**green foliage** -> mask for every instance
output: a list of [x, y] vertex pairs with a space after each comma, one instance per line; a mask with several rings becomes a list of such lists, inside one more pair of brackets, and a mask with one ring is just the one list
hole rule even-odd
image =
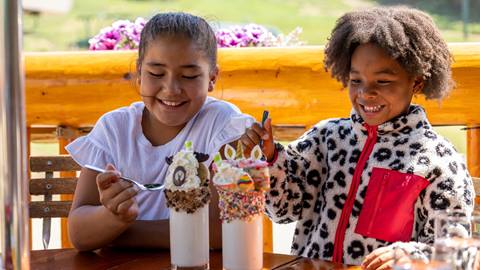
[[[419, 8], [426, 11], [430, 13], [444, 16], [448, 17], [453, 20], [462, 20], [462, 4], [463, 0], [401, 0], [377, 0], [378, 3], [386, 5], [399, 4], [403, 4]], [[480, 22], [480, 0], [469, 0], [469, 17], [471, 22]]]
[[[162, 0], [83, 0], [74, 2], [74, 8], [67, 14], [41, 14], [37, 16], [25, 13], [24, 20], [24, 47], [26, 51], [52, 51], [86, 49], [88, 39], [97, 34], [100, 29], [109, 25], [115, 20], [124, 19], [134, 20], [138, 16], [147, 18], [158, 12], [167, 11], [184, 11], [205, 17], [215, 26], [223, 26], [229, 24], [236, 24], [257, 23], [284, 33], [288, 33], [298, 26], [303, 28], [301, 39], [306, 41], [307, 45], [317, 45], [325, 43], [334, 25], [336, 19], [344, 13], [351, 10], [376, 5], [377, 3], [371, 0], [239, 0]], [[444, 31], [445, 38], [449, 41], [462, 41], [462, 26], [460, 21], [437, 13], [432, 13], [437, 23]], [[480, 41], [480, 23], [470, 25], [471, 34], [469, 41]], [[424, 0], [425, 3], [450, 2], [445, 0]], [[378, 3], [397, 1], [392, 0], [378, 0]], [[480, 0], [469, 0], [478, 4]], [[420, 0], [400, 0], [404, 1], [422, 1]]]
[[370, 5], [366, 0], [357, 0], [360, 4], [346, 4], [350, 1], [342, 0], [327, 1], [303, 0], [231, 0], [227, 1], [219, 0], [192, 0], [162, 1], [144, 0], [140, 1], [126, 0], [83, 0], [74, 2], [74, 6], [71, 12], [65, 15], [41, 14], [38, 18], [28, 14], [24, 16], [25, 24], [25, 49], [29, 51], [40, 51], [67, 50], [85, 48], [86, 41], [104, 27], [119, 19], [128, 19], [133, 20], [139, 16], [147, 18], [158, 12], [167, 11], [181, 11], [190, 12], [207, 18], [213, 25], [257, 23], [287, 34], [299, 25], [304, 30], [301, 38], [311, 45], [316, 44], [324, 44], [337, 18], [343, 13], [359, 6]]

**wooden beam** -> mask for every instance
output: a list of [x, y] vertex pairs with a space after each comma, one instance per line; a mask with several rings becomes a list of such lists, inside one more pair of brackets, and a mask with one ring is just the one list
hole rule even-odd
[[[264, 110], [269, 108], [274, 124], [279, 125], [289, 124], [311, 126], [323, 118], [348, 116], [351, 108], [347, 93], [323, 68], [323, 47], [319, 46], [289, 48], [255, 48], [221, 49], [219, 53], [219, 64], [221, 73], [212, 96], [224, 99], [237, 105], [245, 112], [259, 118]], [[28, 126], [41, 125], [55, 126], [64, 125], [75, 127], [92, 126], [102, 114], [140, 99], [136, 88], [135, 71], [135, 52], [123, 51], [91, 52], [40, 53], [29, 53], [25, 55], [27, 122]], [[421, 98], [413, 100], [425, 106], [431, 122], [436, 125], [480, 124], [480, 116], [478, 76], [480, 72], [480, 43], [475, 43], [450, 44], [450, 48], [454, 56], [453, 75], [457, 82], [457, 87], [448, 98], [440, 104], [436, 101], [426, 101]]]
[[67, 217], [72, 203], [71, 201], [35, 201], [30, 203], [30, 217], [33, 218], [56, 217]]
[[263, 240], [264, 244], [263, 247], [263, 251], [266, 252], [273, 253], [273, 225], [271, 220], [265, 215], [263, 215]]
[[30, 157], [30, 170], [33, 172], [42, 172], [49, 171], [53, 172], [58, 171], [76, 171], [81, 169], [81, 166], [76, 163], [69, 155], [60, 155], [56, 156], [34, 156]]

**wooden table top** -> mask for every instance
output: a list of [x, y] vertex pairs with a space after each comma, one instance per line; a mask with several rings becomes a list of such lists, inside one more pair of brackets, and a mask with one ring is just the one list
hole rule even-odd
[[307, 258], [303, 257], [299, 257], [299, 258], [281, 266], [281, 267], [277, 269], [288, 270], [359, 270], [362, 268], [359, 266], [348, 266], [320, 260]]
[[[59, 269], [114, 269], [170, 269], [170, 255], [168, 250], [136, 250], [114, 249], [109, 248], [95, 251], [96, 252], [79, 252], [74, 249], [65, 249], [43, 250], [31, 251], [31, 269], [44, 269], [48, 270]], [[268, 253], [264, 253], [263, 261], [264, 265], [264, 269], [275, 269], [300, 258], [296, 256]], [[212, 251], [210, 254], [210, 269], [222, 269], [222, 256], [221, 251]]]
[[[136, 250], [114, 249], [108, 248], [90, 252], [79, 252], [74, 249], [65, 249], [43, 250], [31, 251], [31, 269], [44, 269], [48, 270], [59, 269], [91, 269], [95, 270], [112, 269], [170, 269], [170, 255], [168, 250]], [[264, 269], [323, 269], [327, 270], [340, 269], [360, 269], [356, 267], [348, 267], [332, 263], [289, 255], [268, 253], [264, 253], [263, 259]], [[222, 256], [221, 251], [212, 251], [210, 254], [210, 269], [222, 269]]]

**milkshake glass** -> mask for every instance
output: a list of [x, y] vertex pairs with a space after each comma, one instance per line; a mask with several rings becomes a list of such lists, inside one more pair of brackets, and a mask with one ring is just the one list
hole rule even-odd
[[170, 209], [170, 216], [169, 220], [170, 228], [170, 245], [171, 263], [172, 269], [209, 269], [209, 210], [210, 190], [208, 186], [209, 172], [206, 166], [200, 162], [208, 160], [208, 155], [203, 154], [192, 151], [191, 142], [185, 142], [185, 149], [180, 151], [172, 157], [166, 158], [169, 165], [165, 182], [165, 194], [167, 205]]
[[267, 162], [261, 160], [261, 150], [257, 145], [252, 151], [252, 155], [249, 159], [243, 158], [243, 151], [241, 148], [236, 151], [231, 147], [226, 144], [225, 151], [225, 156], [228, 160], [223, 161], [218, 153], [214, 159], [214, 167], [216, 172], [213, 178], [213, 182], [217, 189], [219, 196], [219, 202], [220, 218], [222, 221], [222, 255], [223, 269], [234, 270], [258, 270], [263, 268], [263, 214], [265, 207], [265, 198], [264, 193], [269, 187], [269, 175]]
[[170, 249], [172, 269], [178, 269], [190, 267], [198, 267], [198, 269], [208, 269], [209, 265], [209, 224], [208, 220], [209, 216], [208, 205], [206, 205], [193, 213], [187, 213], [183, 211], [170, 210]]
[[257, 269], [262, 269], [263, 265], [263, 215], [257, 215], [250, 220], [239, 220], [237, 219], [227, 223], [222, 223], [222, 254], [223, 268], [228, 270]]

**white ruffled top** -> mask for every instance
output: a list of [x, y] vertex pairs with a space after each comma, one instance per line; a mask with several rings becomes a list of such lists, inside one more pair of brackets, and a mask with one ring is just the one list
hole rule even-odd
[[[209, 154], [209, 159], [204, 164], [209, 166], [215, 153], [217, 153], [223, 145], [239, 138], [254, 120], [251, 116], [241, 113], [237, 107], [230, 103], [208, 97], [198, 113], [194, 116], [174, 139], [161, 146], [153, 146], [143, 134], [141, 123], [144, 106], [144, 102], [136, 102], [127, 107], [123, 107], [107, 113], [100, 118], [91, 132], [87, 135], [79, 138], [65, 148], [79, 165], [89, 164], [103, 168], [109, 163], [113, 164], [123, 175], [137, 180], [142, 183], [155, 183], [164, 184], [168, 166], [164, 159], [174, 155], [183, 148], [185, 141], [192, 141], [196, 152]], [[141, 192], [137, 195], [140, 211], [137, 219], [142, 220], [168, 219], [169, 215], [163, 192]]]

